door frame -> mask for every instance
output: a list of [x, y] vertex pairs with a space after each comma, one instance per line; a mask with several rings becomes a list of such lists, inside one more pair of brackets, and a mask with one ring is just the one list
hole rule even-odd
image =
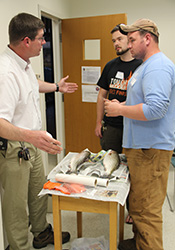
[[[59, 82], [62, 77], [63, 77], [62, 68], [62, 48], [60, 39], [61, 29], [61, 19], [48, 9], [46, 10], [43, 6], [39, 5], [38, 6], [38, 15], [40, 19], [42, 15], [43, 16], [50, 18], [52, 21], [53, 43], [53, 56], [54, 72], [54, 76], [55, 82]], [[63, 94], [55, 92], [55, 100], [56, 132], [57, 138], [61, 143], [63, 150], [61, 153], [56, 155], [56, 159], [57, 163], [61, 161], [64, 158], [65, 154], [65, 145], [64, 114], [64, 109]], [[42, 94], [40, 96], [41, 112], [43, 124], [42, 130], [46, 130], [46, 113], [45, 96], [46, 95]], [[50, 163], [48, 153], [42, 151], [43, 161], [46, 175], [50, 172], [48, 167]], [[43, 60], [43, 53], [41, 50], [41, 79], [44, 79]], [[56, 166], [52, 166], [50, 167], [54, 167]]]

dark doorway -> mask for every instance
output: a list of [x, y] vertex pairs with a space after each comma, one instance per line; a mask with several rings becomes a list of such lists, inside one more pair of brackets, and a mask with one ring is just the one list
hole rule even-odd
[[[45, 34], [44, 34], [46, 42], [43, 47], [43, 54], [44, 74], [44, 80], [51, 83], [54, 83], [54, 74], [53, 55], [53, 50], [52, 31], [52, 20], [49, 18], [42, 16], [41, 18], [45, 25]], [[47, 130], [55, 139], [56, 137], [56, 128], [55, 109], [55, 96], [54, 92], [52, 93], [47, 93], [45, 94], [46, 106], [46, 122]]]

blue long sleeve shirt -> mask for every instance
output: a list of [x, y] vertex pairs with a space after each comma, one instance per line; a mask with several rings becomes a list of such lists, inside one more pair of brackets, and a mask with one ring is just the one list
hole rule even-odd
[[174, 149], [175, 145], [175, 74], [175, 66], [162, 52], [158, 52], [160, 53], [155, 54], [148, 59], [137, 69], [128, 83], [126, 105], [134, 105], [138, 104], [143, 103], [143, 110], [144, 114], [148, 121], [142, 121], [126, 118], [124, 118], [124, 122], [123, 145], [124, 148], [153, 148], [166, 150], [170, 150]]

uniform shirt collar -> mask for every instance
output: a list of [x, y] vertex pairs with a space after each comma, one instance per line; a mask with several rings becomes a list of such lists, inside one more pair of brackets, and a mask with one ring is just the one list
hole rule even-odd
[[17, 61], [19, 65], [23, 70], [27, 70], [30, 64], [31, 64], [30, 60], [26, 61], [24, 60], [19, 56], [11, 49], [10, 48], [8, 45], [6, 49], [7, 54], [8, 54], [12, 57]]

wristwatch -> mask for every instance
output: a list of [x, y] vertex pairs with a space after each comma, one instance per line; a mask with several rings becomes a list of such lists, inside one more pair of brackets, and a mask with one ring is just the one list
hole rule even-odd
[[55, 92], [59, 92], [59, 87], [58, 83], [54, 83], [56, 84], [56, 88]]

